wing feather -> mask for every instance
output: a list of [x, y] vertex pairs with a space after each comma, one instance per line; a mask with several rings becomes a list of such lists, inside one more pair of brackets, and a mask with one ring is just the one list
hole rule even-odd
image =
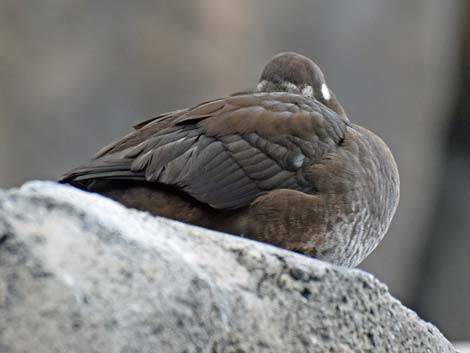
[[314, 182], [307, 177], [309, 167], [320, 161], [326, 153], [335, 149], [343, 137], [346, 123], [332, 112], [325, 110], [320, 103], [295, 95], [264, 94], [258, 95], [249, 94], [230, 97], [201, 104], [192, 109], [185, 109], [165, 114], [137, 125], [135, 131], [103, 149], [87, 166], [74, 169], [64, 176], [62, 181], [70, 183], [85, 183], [100, 179], [123, 179], [142, 180], [172, 185], [202, 202], [219, 209], [234, 209], [246, 206], [259, 196], [271, 190], [282, 188], [289, 188], [305, 192], [315, 192]]

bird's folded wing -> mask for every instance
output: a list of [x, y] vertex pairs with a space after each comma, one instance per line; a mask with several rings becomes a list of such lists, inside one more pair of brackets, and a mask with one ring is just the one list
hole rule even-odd
[[74, 184], [100, 179], [122, 179], [143, 180], [171, 185], [187, 193], [198, 200], [218, 209], [234, 209], [246, 206], [259, 196], [274, 189], [287, 188], [310, 193], [315, 192], [315, 181], [310, 179], [309, 168], [312, 164], [319, 163], [325, 154], [335, 149], [343, 138], [345, 125], [335, 114], [312, 100], [308, 101], [297, 95], [253, 94], [225, 98], [201, 104], [194, 108], [166, 114], [146, 122], [135, 131], [101, 151], [89, 165], [71, 171], [63, 177], [62, 181]]

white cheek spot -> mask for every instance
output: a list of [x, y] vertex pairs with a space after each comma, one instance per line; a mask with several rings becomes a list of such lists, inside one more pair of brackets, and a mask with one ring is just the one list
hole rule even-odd
[[286, 91], [290, 93], [294, 93], [298, 92], [298, 87], [294, 84], [290, 82], [286, 81], [284, 82], [283, 83], [284, 88], [285, 86]]
[[313, 97], [313, 90], [312, 86], [305, 86], [302, 90], [302, 95], [306, 97]]
[[321, 86], [321, 92], [324, 99], [328, 101], [331, 97], [329, 89], [325, 83], [324, 82]]
[[257, 84], [256, 89], [257, 92], [261, 92], [264, 91], [267, 84], [267, 81], [265, 80], [262, 81]]

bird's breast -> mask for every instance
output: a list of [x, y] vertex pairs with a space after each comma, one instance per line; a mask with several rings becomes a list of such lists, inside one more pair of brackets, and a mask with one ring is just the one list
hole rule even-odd
[[349, 263], [344, 265], [355, 265], [376, 247], [386, 232], [397, 207], [399, 195], [399, 178], [397, 168], [393, 157], [388, 148], [380, 138], [371, 132], [361, 127], [353, 125], [346, 129], [344, 139], [339, 147], [325, 156], [320, 163], [312, 166], [312, 175], [319, 193], [324, 200], [326, 229], [325, 242], [322, 247], [323, 257], [328, 260], [343, 259], [348, 259]]

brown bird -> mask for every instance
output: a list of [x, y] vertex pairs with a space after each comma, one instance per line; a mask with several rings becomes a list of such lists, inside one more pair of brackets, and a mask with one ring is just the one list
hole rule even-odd
[[127, 206], [174, 219], [262, 241], [341, 265], [354, 266], [361, 262], [380, 242], [387, 230], [397, 207], [399, 196], [399, 176], [393, 156], [382, 140], [367, 129], [351, 123], [332, 91], [328, 88], [321, 70], [311, 59], [295, 53], [282, 53], [273, 57], [266, 66], [254, 91], [205, 102], [191, 108], [166, 113], [136, 125], [134, 131], [116, 142], [103, 148], [88, 165], [70, 171], [60, 181], [105, 195]]

